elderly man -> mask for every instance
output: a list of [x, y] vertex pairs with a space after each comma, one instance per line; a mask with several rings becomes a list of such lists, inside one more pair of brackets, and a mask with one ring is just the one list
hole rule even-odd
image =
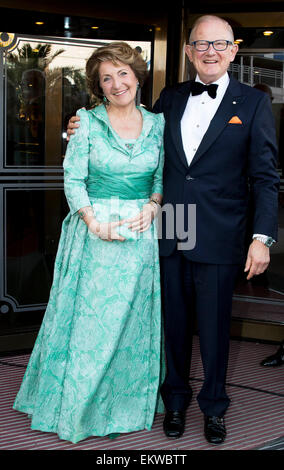
[[[196, 80], [182, 83], [171, 89], [164, 89], [154, 108], [154, 112], [163, 112], [166, 120], [165, 131], [164, 204], [184, 204], [184, 218], [188, 224], [188, 233], [196, 231], [196, 245], [190, 250], [182, 248], [186, 243], [179, 244], [177, 239], [168, 240], [163, 236], [160, 246], [167, 366], [167, 375], [161, 390], [167, 412], [164, 422], [164, 429], [167, 437], [180, 437], [184, 431], [185, 411], [190, 402], [192, 394], [188, 381], [191, 358], [190, 323], [191, 311], [194, 307], [197, 313], [201, 355], [204, 371], [204, 382], [197, 399], [205, 419], [205, 436], [210, 443], [222, 443], [226, 435], [224, 416], [230, 402], [225, 389], [225, 383], [228, 358], [230, 322], [233, 291], [238, 270], [244, 258], [244, 246], [249, 184], [254, 198], [253, 238], [246, 257], [245, 270], [249, 279], [265, 270], [269, 263], [269, 247], [277, 236], [277, 199], [279, 179], [275, 168], [276, 156], [275, 132], [270, 102], [266, 94], [240, 83], [227, 73], [228, 66], [234, 59], [238, 49], [231, 28], [227, 22], [217, 17], [208, 15], [199, 18], [192, 29], [189, 42], [184, 50], [197, 71]], [[187, 221], [188, 205], [196, 205], [196, 221]]]
[[[227, 73], [228, 66], [234, 59], [238, 49], [234, 42], [233, 32], [228, 23], [219, 17], [206, 15], [198, 19], [192, 29], [189, 42], [185, 51], [197, 72], [196, 80], [182, 83], [172, 88], [164, 88], [154, 107], [153, 112], [163, 113], [166, 121], [164, 135], [165, 155], [163, 205], [173, 207], [177, 228], [173, 238], [167, 238], [167, 216], [163, 219], [160, 247], [167, 372], [161, 391], [166, 409], [164, 432], [170, 438], [179, 438], [184, 432], [186, 410], [190, 403], [192, 395], [189, 379], [191, 358], [192, 324], [193, 312], [197, 313], [201, 355], [204, 371], [204, 382], [197, 398], [200, 408], [204, 415], [204, 432], [209, 443], [218, 444], [224, 441], [226, 434], [224, 416], [230, 401], [225, 389], [226, 372], [228, 360], [230, 323], [233, 291], [238, 270], [244, 260], [248, 279], [263, 272], [269, 264], [269, 247], [277, 237], [277, 198], [279, 179], [275, 169], [276, 151], [275, 134], [270, 102], [266, 94], [240, 83]], [[245, 259], [244, 246], [249, 187], [254, 199], [253, 239]], [[190, 218], [190, 207], [196, 207], [196, 217]], [[68, 128], [70, 134], [76, 125], [71, 123]], [[181, 234], [186, 229], [188, 235], [186, 240]], [[179, 228], [181, 219], [186, 224]]]

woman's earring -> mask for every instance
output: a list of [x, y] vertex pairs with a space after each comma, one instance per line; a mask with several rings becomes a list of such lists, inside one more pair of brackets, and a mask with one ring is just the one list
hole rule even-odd
[[109, 100], [105, 97], [107, 96], [103, 96], [103, 102], [104, 104], [108, 104], [109, 102]]
[[139, 81], [137, 83], [137, 92], [139, 90], [140, 86]]

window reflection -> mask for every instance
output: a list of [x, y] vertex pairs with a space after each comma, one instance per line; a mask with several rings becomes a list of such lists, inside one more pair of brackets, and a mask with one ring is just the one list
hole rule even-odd
[[[43, 166], [61, 166], [65, 142], [63, 136], [63, 132], [70, 116], [74, 114], [78, 108], [89, 105], [89, 101], [85, 86], [85, 63], [90, 53], [90, 48], [76, 48], [67, 44], [63, 49], [60, 45], [20, 41], [17, 50], [7, 55], [5, 64], [7, 71], [7, 147], [6, 166], [26, 166], [30, 167]], [[77, 55], [73, 56], [76, 50]]]
[[[111, 41], [98, 40], [95, 44], [81, 45], [66, 42], [62, 44], [42, 42], [21, 39], [18, 44], [17, 48], [4, 57], [7, 81], [6, 90], [6, 111], [7, 119], [6, 142], [6, 167], [61, 167], [66, 144], [64, 134], [69, 118], [76, 113], [77, 109], [89, 106], [89, 97], [86, 89], [85, 78], [85, 69], [86, 61], [96, 47], [106, 44]], [[138, 47], [149, 68], [151, 59], [151, 42], [127, 41], [133, 47]]]
[[49, 189], [44, 187], [40, 189], [13, 189], [6, 190], [6, 269], [6, 286], [8, 296], [14, 299], [20, 305], [45, 304], [48, 299], [52, 278], [54, 264], [62, 221], [69, 210], [63, 192], [58, 189]]
[[[283, 270], [284, 262], [284, 161], [284, 53], [279, 51], [266, 53], [246, 52], [241, 50], [230, 67], [231, 73], [240, 81], [247, 84], [261, 89], [271, 97], [272, 109], [275, 121], [278, 147], [278, 169], [281, 179], [279, 195], [278, 241], [278, 242], [270, 248], [271, 261], [267, 272], [262, 275], [256, 277], [250, 282], [257, 290], [258, 295], [263, 296], [270, 295], [268, 291], [284, 294], [284, 274]], [[268, 286], [269, 291], [266, 290]]]

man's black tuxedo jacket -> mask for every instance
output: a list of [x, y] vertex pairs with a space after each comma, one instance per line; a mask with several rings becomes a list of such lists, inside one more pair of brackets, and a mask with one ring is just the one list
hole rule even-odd
[[[165, 120], [164, 142], [165, 152], [163, 204], [173, 204], [196, 205], [196, 244], [193, 249], [184, 251], [187, 258], [193, 261], [217, 264], [238, 264], [244, 261], [244, 243], [247, 218], [249, 193], [251, 192], [254, 206], [253, 233], [264, 234], [277, 239], [277, 209], [279, 178], [275, 168], [277, 152], [274, 122], [269, 97], [262, 92], [240, 83], [232, 77], [223, 99], [193, 159], [192, 163], [188, 166], [182, 142], [181, 129], [181, 120], [190, 92], [191, 81], [182, 83], [172, 88], [164, 88], [152, 111], [164, 114]], [[163, 223], [163, 236], [160, 242], [160, 256], [167, 256], [172, 254], [178, 239], [167, 239], [165, 235], [165, 224]], [[234, 115], [238, 117], [242, 124], [228, 123]], [[189, 223], [190, 230], [191, 221], [187, 221], [187, 208], [185, 214], [185, 224]]]

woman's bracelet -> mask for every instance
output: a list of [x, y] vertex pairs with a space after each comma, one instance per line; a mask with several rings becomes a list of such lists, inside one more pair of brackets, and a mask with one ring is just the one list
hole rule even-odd
[[83, 219], [87, 216], [93, 216], [94, 214], [93, 208], [89, 207], [85, 209], [80, 209], [78, 212], [79, 217], [82, 219]]
[[[95, 222], [95, 232], [98, 233], [100, 232], [100, 224], [94, 217], [94, 212], [93, 208], [89, 207], [85, 209], [80, 209], [78, 212], [79, 217], [88, 225], [86, 226], [91, 226], [89, 225]], [[91, 222], [89, 223], [88, 223], [84, 220], [86, 216], [91, 216], [92, 218]]]
[[151, 197], [149, 202], [151, 203], [151, 202], [155, 203], [156, 206], [160, 206], [160, 204], [158, 200], [157, 200], [153, 197]]

